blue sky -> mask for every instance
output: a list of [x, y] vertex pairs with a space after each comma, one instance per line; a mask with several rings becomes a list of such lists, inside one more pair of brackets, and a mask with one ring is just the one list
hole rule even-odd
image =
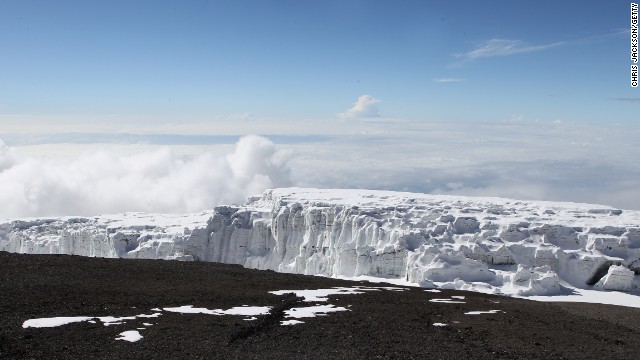
[[640, 209], [640, 89], [630, 88], [630, 7], [628, 1], [358, 1], [354, 0], [292, 1], [66, 1], [0, 0], [0, 203], [7, 204], [0, 216], [74, 215], [124, 211], [197, 211], [212, 204], [238, 202], [267, 188], [292, 185], [328, 188], [362, 188], [604, 204], [629, 209]]
[[79, 115], [89, 122], [96, 116], [162, 116], [179, 122], [248, 112], [258, 119], [333, 119], [366, 93], [379, 100], [379, 114], [385, 117], [421, 121], [502, 121], [513, 117], [584, 122], [634, 122], [640, 103], [614, 99], [640, 97], [637, 90], [629, 88], [628, 2], [572, 1], [538, 3], [505, 1], [480, 2], [406, 1], [68, 1], [0, 1], [0, 114], [38, 116]]

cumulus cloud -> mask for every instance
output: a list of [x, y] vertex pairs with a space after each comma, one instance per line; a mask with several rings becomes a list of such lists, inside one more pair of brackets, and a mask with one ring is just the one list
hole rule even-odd
[[13, 163], [13, 157], [11, 153], [11, 149], [0, 139], [0, 172], [7, 168], [9, 168]]
[[363, 95], [358, 98], [358, 100], [354, 103], [353, 107], [342, 113], [337, 115], [341, 118], [359, 118], [376, 117], [380, 117], [379, 111], [377, 105], [381, 101], [369, 95]]
[[63, 163], [52, 160], [40, 160], [32, 158], [20, 158], [0, 142], [0, 205], [0, 217], [80, 215], [133, 211], [182, 213], [202, 211], [217, 204], [242, 202], [248, 195], [259, 193], [267, 188], [290, 185], [288, 159], [272, 142], [263, 137], [251, 135], [240, 139], [231, 153], [221, 156], [208, 152], [187, 159], [177, 156], [168, 148], [124, 156], [120, 156], [108, 151], [100, 151], [84, 155]]

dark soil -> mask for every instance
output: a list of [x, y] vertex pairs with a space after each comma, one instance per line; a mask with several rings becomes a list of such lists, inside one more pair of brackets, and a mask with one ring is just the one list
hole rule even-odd
[[[338, 286], [376, 285], [323, 278], [244, 269], [240, 266], [211, 263], [87, 258], [61, 255], [23, 255], [0, 252], [0, 358], [69, 359], [100, 358], [108, 359], [223, 358], [327, 358], [516, 359], [640, 359], [640, 309], [588, 304], [552, 304], [460, 291], [426, 292], [416, 287], [403, 291], [379, 291], [356, 295], [330, 296], [330, 303], [352, 310], [304, 320], [304, 324], [280, 326], [285, 310], [302, 305], [301, 299], [294, 296], [275, 296], [267, 291], [290, 289], [314, 289]], [[163, 312], [159, 318], [131, 320], [121, 325], [105, 326], [99, 321], [75, 323], [53, 328], [22, 328], [23, 321], [34, 318], [62, 316], [130, 316], [150, 312], [151, 308], [184, 305], [224, 310], [239, 305], [273, 306], [271, 313], [254, 321], [244, 321], [242, 316], [222, 316]], [[143, 321], [155, 324], [140, 330], [143, 340], [133, 343], [114, 339], [122, 332], [142, 327]], [[452, 295], [466, 296], [464, 304], [429, 303], [431, 298], [446, 298]], [[466, 311], [500, 309], [501, 314], [463, 315]], [[446, 327], [432, 326], [434, 322], [447, 323]]]

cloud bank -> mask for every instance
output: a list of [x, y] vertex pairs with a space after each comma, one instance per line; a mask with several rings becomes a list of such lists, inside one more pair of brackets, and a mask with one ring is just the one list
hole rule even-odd
[[[397, 122], [349, 121], [342, 124], [351, 130], [340, 136], [306, 138], [302, 141], [288, 142], [280, 139], [277, 146], [265, 138], [254, 136], [242, 137], [235, 145], [230, 142], [210, 145], [173, 145], [166, 147], [146, 144], [45, 144], [8, 147], [0, 143], [0, 218], [32, 216], [87, 215], [112, 212], [137, 211], [182, 213], [209, 209], [218, 204], [239, 203], [248, 195], [258, 195], [268, 187], [295, 186], [330, 188], [360, 188], [476, 196], [495, 196], [526, 200], [571, 201], [615, 206], [624, 209], [640, 209], [640, 148], [637, 143], [640, 129], [627, 126], [591, 126], [579, 123], [529, 120], [524, 115], [521, 119], [493, 123]], [[76, 154], [91, 148], [91, 153], [80, 156]], [[99, 146], [109, 150], [98, 151]]]
[[182, 213], [201, 211], [222, 203], [240, 203], [248, 196], [261, 192], [266, 188], [290, 185], [288, 159], [270, 140], [259, 136], [250, 135], [241, 138], [231, 153], [221, 156], [208, 152], [187, 159], [177, 156], [167, 147], [158, 150], [123, 156], [116, 155], [112, 152], [102, 151], [86, 154], [66, 162], [20, 157], [0, 141], [0, 218], [36, 216], [85, 215], [131, 211]]
[[337, 115], [341, 118], [358, 118], [377, 117], [381, 117], [377, 105], [381, 101], [369, 95], [363, 95], [358, 98], [358, 100], [354, 103], [353, 107], [342, 113]]
[[640, 209], [640, 168], [637, 161], [640, 156], [640, 147], [636, 144], [640, 130], [623, 127], [600, 127], [564, 122], [559, 124], [549, 120], [494, 123], [471, 123], [461, 124], [435, 123], [369, 124], [380, 127], [379, 131], [369, 130], [370, 135], [344, 137], [325, 144], [294, 145], [297, 156], [290, 161], [293, 182], [299, 186], [380, 189], [458, 195], [505, 197], [524, 200], [568, 201], [608, 205], [626, 209]]

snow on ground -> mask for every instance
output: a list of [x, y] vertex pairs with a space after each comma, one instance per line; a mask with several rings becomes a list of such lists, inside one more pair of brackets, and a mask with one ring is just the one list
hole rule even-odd
[[640, 308], [640, 296], [616, 291], [600, 291], [585, 289], [581, 289], [573, 288], [573, 294], [568, 295], [546, 296], [535, 296], [525, 297], [525, 299], [548, 302], [581, 302], [605, 304]]
[[348, 311], [350, 310], [344, 307], [340, 307], [329, 304], [330, 305], [317, 305], [304, 307], [292, 308], [284, 312], [286, 318], [294, 318], [294, 319], [315, 317], [325, 315], [332, 312]]
[[404, 291], [404, 288], [396, 287], [367, 287], [357, 286], [352, 288], [338, 287], [329, 289], [301, 290], [286, 290], [272, 291], [269, 293], [276, 295], [283, 295], [288, 293], [292, 293], [299, 297], [303, 297], [305, 302], [324, 302], [328, 301], [328, 295], [335, 295], [361, 294], [367, 291], [378, 291], [382, 290], [395, 291]]
[[72, 323], [81, 322], [86, 321], [92, 319], [92, 317], [79, 316], [75, 317], [61, 317], [43, 318], [31, 319], [24, 322], [22, 326], [24, 328], [39, 328], [56, 327]]
[[281, 325], [293, 325], [305, 323], [302, 321], [297, 320], [293, 319], [295, 320], [287, 320], [281, 321]]
[[473, 315], [490, 314], [495, 314], [499, 312], [503, 312], [500, 310], [489, 310], [487, 311], [474, 311], [466, 312], [463, 314], [468, 315]]
[[429, 302], [436, 303], [458, 304], [463, 304], [467, 302], [463, 301], [457, 300], [454, 300], [452, 296], [452, 299], [446, 299], [438, 298], [430, 299]]
[[135, 330], [130, 330], [132, 331], [126, 331], [119, 334], [120, 337], [116, 338], [116, 340], [122, 340], [130, 342], [136, 342], [142, 339], [143, 337], [139, 332]]
[[[256, 316], [269, 315], [271, 306], [254, 306], [242, 305], [225, 310], [217, 309], [198, 308], [191, 305], [176, 307], [166, 307], [162, 309], [154, 308], [155, 313], [150, 315], [144, 314], [120, 317], [109, 316], [97, 317], [82, 316], [78, 317], [56, 317], [31, 319], [24, 321], [22, 328], [31, 328], [56, 327], [84, 321], [95, 323], [94, 319], [100, 320], [105, 326], [120, 325], [141, 318], [145, 319], [158, 318], [162, 311], [185, 314], [227, 315], [246, 316], [243, 320], [250, 321], [257, 320]], [[351, 288], [340, 287], [331, 289], [297, 290], [290, 291], [286, 290], [268, 292], [275, 295], [282, 295], [294, 292], [300, 297], [304, 297], [304, 302], [329, 302], [328, 295], [345, 295], [362, 294], [366, 291], [402, 291], [406, 289], [394, 287], [366, 287], [358, 286]], [[322, 316], [333, 312], [350, 311], [349, 309], [329, 304], [317, 304], [292, 308], [284, 311], [286, 320], [281, 321], [281, 325], [292, 325], [305, 323], [296, 319]], [[143, 339], [138, 331], [127, 331], [120, 334], [121, 337], [115, 339], [133, 342]], [[153, 323], [143, 322], [146, 327], [154, 325]], [[139, 331], [146, 328], [138, 328]]]
[[204, 308], [195, 308], [191, 305], [185, 305], [187, 306], [175, 307], [169, 307], [163, 308], [164, 311], [180, 313], [187, 314], [197, 314], [220, 315], [241, 315], [246, 316], [265, 315], [269, 313], [271, 307], [257, 306], [247, 306], [235, 307], [225, 310], [220, 309], [216, 309], [212, 310]]

